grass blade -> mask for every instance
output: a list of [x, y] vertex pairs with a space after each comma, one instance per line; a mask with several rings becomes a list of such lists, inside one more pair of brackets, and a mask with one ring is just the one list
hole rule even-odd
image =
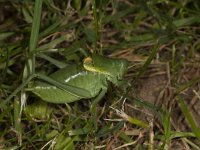
[[94, 21], [94, 26], [95, 34], [94, 47], [95, 52], [97, 48], [98, 32], [99, 28], [98, 21], [97, 12], [96, 5], [96, 1], [94, 0], [92, 4], [93, 11]]
[[[42, 6], [43, 0], [36, 0], [35, 3], [34, 11], [33, 22], [31, 30], [30, 40], [29, 45], [29, 54], [36, 50], [38, 39], [40, 25], [40, 21], [42, 9]], [[25, 65], [23, 74], [23, 78], [22, 80], [24, 83], [26, 79], [30, 77], [29, 76], [35, 73], [35, 55], [32, 55], [28, 57], [27, 62]], [[24, 106], [26, 101], [26, 94], [22, 89], [21, 96], [21, 105]]]
[[21, 124], [21, 120], [20, 105], [20, 101], [17, 99], [15, 99], [14, 102], [14, 123], [15, 131], [17, 135], [19, 144], [21, 145], [22, 139], [22, 131], [21, 133], [22, 129]]
[[157, 43], [152, 50], [152, 52], [147, 60], [141, 69], [136, 77], [135, 81], [136, 80], [145, 72], [145, 71], [148, 67], [155, 56], [158, 50], [159, 45], [158, 42]]
[[67, 63], [62, 62], [55, 59], [47, 55], [41, 53], [40, 55], [39, 53], [39, 57], [44, 59], [48, 61], [53, 64], [59, 68], [63, 68], [67, 66]]
[[4, 33], [0, 33], [0, 42], [13, 35], [15, 33], [11, 32], [8, 32]]
[[199, 141], [200, 141], [200, 132], [198, 131], [200, 131], [197, 126], [192, 116], [183, 100], [181, 96], [178, 97], [178, 102], [187, 120], [188, 121], [193, 132]]
[[0, 103], [0, 108], [3, 108], [6, 103], [10, 100], [18, 93], [35, 77], [35, 75], [31, 75], [26, 79], [25, 80], [19, 87], [18, 85], [18, 88], [13, 91], [4, 101]]
[[[29, 53], [33, 53], [31, 52], [34, 51], [37, 45], [39, 32], [40, 22], [41, 13], [42, 7], [42, 2], [44, 1], [40, 0], [36, 0], [35, 3], [34, 14], [33, 18], [33, 22], [31, 30], [30, 40], [29, 45]], [[31, 74], [35, 72], [35, 57], [33, 54], [29, 59], [28, 57], [27, 63], [24, 69], [24, 72], [23, 76], [24, 80], [26, 78]]]
[[36, 75], [38, 78], [43, 80], [62, 89], [72, 94], [72, 95], [84, 97], [90, 97], [90, 93], [86, 90], [81, 88], [75, 87], [70, 85], [64, 84], [53, 79], [47, 76], [40, 74], [36, 74]]
[[32, 28], [31, 30], [31, 34], [29, 46], [29, 50], [32, 51], [36, 48], [37, 45], [39, 32], [40, 22], [42, 7], [42, 2], [44, 1], [40, 0], [36, 0], [35, 5], [33, 20]]
[[63, 35], [58, 38], [48, 43], [41, 46], [36, 49], [35, 48], [35, 52], [34, 50], [32, 54], [34, 54], [40, 52], [45, 52], [50, 50], [48, 49], [53, 49], [54, 47], [62, 42], [67, 40], [67, 35]]

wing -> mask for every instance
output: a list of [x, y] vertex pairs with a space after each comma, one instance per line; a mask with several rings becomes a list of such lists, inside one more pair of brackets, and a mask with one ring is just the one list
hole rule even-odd
[[49, 76], [50, 77], [55, 80], [61, 83], [73, 86], [73, 87], [83, 89], [88, 92], [86, 94], [81, 96], [77, 95], [74, 95], [62, 89], [43, 81], [39, 81], [35, 82], [31, 89], [31, 91], [42, 99], [49, 102], [56, 103], [68, 103], [73, 102], [79, 100], [83, 98], [90, 98], [94, 97], [98, 95], [105, 83], [105, 78], [103, 75], [88, 71], [85, 70], [82, 66], [78, 65], [71, 65], [57, 71]]

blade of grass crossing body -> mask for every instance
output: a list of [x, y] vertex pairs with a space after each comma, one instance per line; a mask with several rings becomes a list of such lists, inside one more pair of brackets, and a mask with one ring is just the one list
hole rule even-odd
[[79, 96], [84, 98], [85, 97], [90, 97], [91, 95], [89, 94], [91, 93], [86, 90], [81, 88], [80, 88], [65, 84], [62, 83], [52, 79], [52, 78], [49, 77], [41, 74], [34, 74], [36, 78], [37, 76], [38, 78], [43, 80], [62, 89], [65, 90], [65, 91], [70, 93], [75, 96]]
[[16, 90], [5, 99], [7, 100], [5, 100], [1, 103], [0, 104], [0, 108], [3, 108], [8, 101], [10, 100], [19, 92], [34, 78], [36, 77], [49, 83], [53, 85], [55, 85], [60, 88], [76, 96], [86, 97], [90, 97], [91, 96], [89, 92], [87, 90], [79, 88], [69, 85], [64, 84], [50, 78], [50, 77], [40, 74], [32, 74], [26, 79], [25, 79], [23, 83], [16, 89], [14, 89]]
[[200, 132], [198, 131], [200, 131], [197, 126], [193, 118], [186, 105], [184, 102], [183, 98], [180, 96], [178, 96], [178, 102], [187, 120], [190, 125], [191, 128], [197, 139], [200, 141]]

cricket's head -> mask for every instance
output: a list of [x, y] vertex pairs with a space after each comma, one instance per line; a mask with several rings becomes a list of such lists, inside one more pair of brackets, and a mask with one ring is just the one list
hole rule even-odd
[[97, 55], [93, 54], [92, 57], [88, 57], [84, 59], [83, 64], [84, 68], [89, 71], [98, 73], [106, 75], [107, 79], [111, 81], [112, 82], [117, 85], [118, 83], [118, 81], [122, 80], [125, 73], [126, 73], [128, 66], [128, 61], [124, 59], [112, 58], [107, 57], [99, 55]]

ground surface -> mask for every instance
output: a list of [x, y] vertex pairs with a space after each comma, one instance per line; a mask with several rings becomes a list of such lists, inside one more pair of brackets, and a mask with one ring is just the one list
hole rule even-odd
[[[185, 0], [181, 1], [167, 0], [150, 0], [146, 1], [140, 0], [118, 0], [114, 1], [110, 0], [89, 1], [83, 0], [61, 1], [41, 0], [28, 0], [26, 1], [0, 1], [0, 149], [55, 149], [59, 150], [68, 149], [80, 149], [84, 150], [97, 149], [115, 150], [120, 149], [133, 150], [131, 149], [188, 150], [200, 150], [200, 39], [200, 0]], [[95, 105], [96, 110], [90, 109], [94, 99], [82, 100], [68, 104], [54, 104], [45, 102], [27, 90], [28, 86], [38, 79], [34, 79], [25, 84], [26, 79], [36, 72], [42, 73], [47, 76], [57, 70], [63, 65], [82, 64], [84, 58], [87, 53], [95, 53], [115, 58], [124, 58], [130, 62], [124, 81], [119, 87], [108, 83], [108, 91], [101, 101]], [[27, 99], [26, 104], [23, 108], [23, 104], [26, 95]]]

